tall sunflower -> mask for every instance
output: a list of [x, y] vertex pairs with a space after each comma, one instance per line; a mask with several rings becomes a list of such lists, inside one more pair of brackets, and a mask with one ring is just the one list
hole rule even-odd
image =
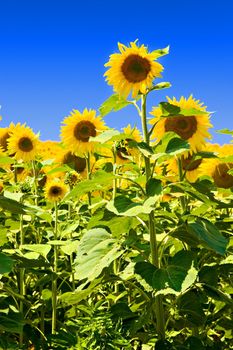
[[61, 127], [61, 137], [62, 141], [67, 148], [74, 153], [81, 155], [93, 150], [96, 143], [93, 141], [89, 141], [90, 137], [94, 138], [102, 131], [108, 128], [104, 125], [104, 121], [100, 117], [96, 117], [96, 110], [91, 110], [85, 109], [82, 113], [77, 110], [73, 110], [70, 116], [66, 117], [63, 121], [64, 126]]
[[[206, 113], [206, 107], [198, 100], [194, 99], [192, 95], [187, 99], [183, 97], [178, 101], [176, 98], [170, 99], [172, 98], [167, 97], [168, 102], [183, 109], [191, 110], [194, 109], [192, 115], [185, 115], [179, 114], [169, 117], [162, 117], [163, 112], [161, 107], [154, 107], [151, 113], [155, 118], [150, 120], [150, 124], [154, 125], [152, 136], [156, 141], [160, 141], [163, 136], [166, 132], [171, 131], [177, 133], [183, 140], [187, 140], [189, 142], [191, 151], [196, 152], [202, 149], [205, 145], [205, 138], [209, 139], [212, 138], [210, 134], [207, 129], [213, 126], [210, 122], [210, 113]], [[201, 111], [205, 112], [203, 114], [197, 113], [195, 115], [195, 110]]]
[[129, 47], [128, 47], [118, 42], [118, 48], [121, 53], [115, 53], [111, 55], [109, 61], [105, 65], [106, 67], [110, 67], [104, 74], [109, 85], [112, 85], [115, 92], [126, 98], [132, 91], [132, 97], [135, 99], [139, 92], [146, 93], [147, 89], [152, 87], [152, 83], [155, 78], [160, 77], [163, 70], [163, 66], [155, 61], [158, 57], [158, 51], [148, 52], [148, 48], [143, 45], [137, 46], [136, 42], [131, 42]]
[[38, 139], [37, 135], [35, 135], [31, 128], [27, 126], [24, 123], [23, 125], [17, 124], [14, 128], [12, 132], [10, 132], [10, 136], [8, 139], [8, 150], [10, 154], [14, 154], [14, 157], [18, 160], [22, 160], [26, 162], [33, 160], [34, 160], [37, 154]]
[[68, 186], [64, 184], [64, 182], [60, 180], [56, 179], [52, 179], [48, 181], [47, 181], [44, 192], [45, 192], [45, 198], [51, 202], [57, 202], [62, 200], [65, 195], [68, 191]]

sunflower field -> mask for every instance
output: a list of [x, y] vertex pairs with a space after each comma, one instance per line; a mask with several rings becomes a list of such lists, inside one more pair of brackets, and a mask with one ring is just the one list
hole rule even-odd
[[[115, 92], [100, 107], [98, 112], [87, 108], [81, 111], [75, 109], [62, 121], [60, 141], [41, 141], [28, 125], [11, 123], [0, 130], [0, 349], [32, 349], [109, 350], [113, 349], [140, 350], [223, 350], [233, 349], [232, 331], [233, 253], [233, 143], [221, 145], [210, 142], [211, 114], [203, 104], [193, 96], [170, 98], [155, 105], [151, 111], [147, 111], [147, 96], [170, 86], [170, 82], [155, 82], [162, 74], [163, 66], [156, 60], [169, 53], [169, 47], [152, 51], [135, 41], [126, 46], [119, 43], [117, 53], [112, 54], [106, 64], [105, 79]], [[135, 107], [135, 116], [141, 123], [141, 130], [126, 123], [121, 132], [108, 127], [104, 120], [105, 115], [131, 105]], [[226, 128], [220, 131], [233, 136], [233, 132]]]

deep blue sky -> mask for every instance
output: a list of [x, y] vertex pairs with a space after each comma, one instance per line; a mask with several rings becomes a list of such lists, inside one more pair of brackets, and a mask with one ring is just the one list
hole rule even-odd
[[[103, 75], [105, 71], [104, 65], [110, 54], [117, 51], [117, 42], [128, 43], [138, 38], [140, 43], [144, 43], [152, 50], [170, 45], [170, 54], [159, 60], [164, 66], [163, 80], [172, 82], [172, 88], [152, 95], [149, 100], [149, 107], [164, 100], [166, 95], [179, 97], [183, 95], [188, 97], [190, 93], [205, 103], [210, 111], [216, 111], [212, 118], [215, 129], [227, 128], [233, 129], [232, 107], [233, 97], [232, 83], [233, 79], [233, 0], [227, 0], [128, 0], [104, 1], [52, 0], [0, 0], [0, 100], [2, 120], [1, 126], [6, 126], [11, 122], [26, 122], [36, 132], [40, 131], [42, 139], [58, 139], [59, 135], [60, 123], [70, 112], [74, 108], [82, 110], [84, 107], [98, 109], [102, 102], [112, 94], [112, 88], [106, 84]], [[133, 108], [131, 107], [105, 117], [107, 125], [120, 129], [130, 123], [139, 125], [139, 120]], [[215, 135], [213, 140], [221, 143], [228, 142], [230, 137]]]

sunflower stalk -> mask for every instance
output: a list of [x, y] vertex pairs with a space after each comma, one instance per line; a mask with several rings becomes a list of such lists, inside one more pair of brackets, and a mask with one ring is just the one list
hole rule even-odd
[[[150, 240], [151, 260], [152, 264], [158, 268], [159, 268], [160, 264], [158, 253], [158, 249], [156, 237], [156, 232], [154, 218], [154, 210], [149, 215], [149, 230]], [[157, 332], [160, 339], [165, 339], [165, 321], [163, 305], [162, 296], [160, 295], [154, 298], [155, 311], [157, 328]], [[143, 134], [144, 142], [150, 147], [150, 136], [148, 132], [147, 124], [146, 109], [146, 95], [142, 93], [141, 100], [141, 113], [140, 113], [142, 125]], [[144, 155], [145, 164], [146, 180], [148, 181], [151, 176], [150, 159]]]
[[[54, 263], [53, 270], [52, 289], [52, 334], [56, 334], [57, 314], [57, 273], [58, 267], [57, 269], [58, 261], [58, 247], [55, 243], [54, 248]], [[57, 202], [55, 202], [55, 215], [54, 234], [54, 240], [56, 241], [58, 238], [58, 211]]]
[[[87, 172], [87, 179], [90, 180], [91, 178], [91, 171], [90, 156], [90, 152], [88, 152], [86, 156], [86, 160]], [[92, 203], [91, 198], [91, 192], [88, 192], [88, 201], [90, 207]]]
[[[183, 180], [183, 175], [182, 162], [180, 158], [177, 158], [178, 171], [179, 177], [179, 181], [182, 182]], [[184, 214], [186, 211], [186, 199], [183, 195], [182, 197], [181, 195], [180, 200], [182, 210], [182, 214]]]
[[[22, 315], [23, 315], [24, 310], [24, 306], [23, 301], [25, 293], [25, 280], [24, 282], [25, 274], [25, 270], [24, 268], [20, 268], [19, 271], [19, 289], [20, 293], [19, 293], [22, 298], [19, 303], [19, 310]], [[21, 248], [24, 243], [24, 236], [23, 219], [23, 215], [20, 215], [20, 249], [23, 249]], [[21, 349], [23, 346], [23, 329], [19, 337], [19, 343]]]

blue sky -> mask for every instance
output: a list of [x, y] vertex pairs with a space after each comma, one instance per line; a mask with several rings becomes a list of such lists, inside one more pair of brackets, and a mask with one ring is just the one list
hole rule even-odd
[[[152, 50], [170, 45], [170, 54], [160, 59], [165, 68], [162, 80], [172, 82], [172, 88], [150, 95], [148, 108], [164, 100], [166, 95], [179, 97], [183, 95], [187, 97], [191, 94], [205, 103], [210, 111], [215, 111], [211, 119], [215, 129], [228, 128], [233, 130], [232, 105], [233, 57], [233, 1], [229, 0], [159, 0], [135, 1], [129, 0], [108, 1], [40, 0], [6, 0], [0, 2], [0, 100], [2, 120], [0, 126], [6, 126], [11, 122], [26, 122], [36, 132], [41, 131], [41, 139], [59, 139], [60, 122], [68, 115], [73, 108], [81, 110], [88, 108], [98, 109], [102, 102], [112, 94], [112, 88], [107, 85], [103, 77], [105, 70], [104, 66], [110, 54], [117, 51], [117, 42], [128, 43], [138, 38], [140, 43], [144, 43]], [[130, 123], [140, 125], [140, 121], [134, 109], [130, 107], [123, 110], [106, 116], [105, 121], [109, 126], [119, 129]], [[222, 143], [229, 141], [229, 137], [216, 134], [212, 131], [214, 141]]]

